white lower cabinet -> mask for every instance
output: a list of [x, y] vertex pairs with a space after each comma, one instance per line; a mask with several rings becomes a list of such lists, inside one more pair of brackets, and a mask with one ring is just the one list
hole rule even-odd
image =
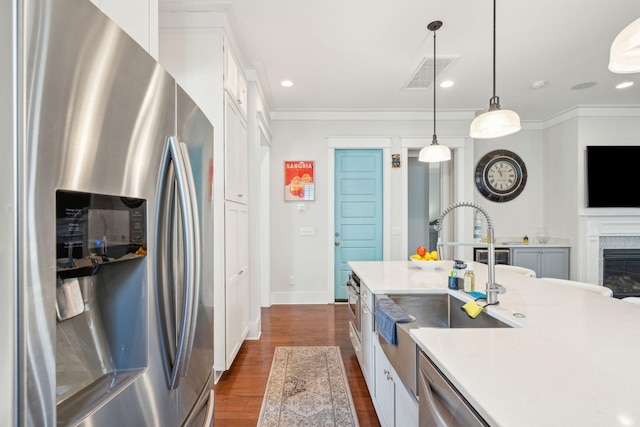
[[378, 342], [377, 334], [372, 334], [373, 343], [374, 369], [373, 376], [374, 386], [372, 396], [379, 419], [382, 426], [391, 427], [409, 427], [418, 426], [418, 403], [410, 392], [405, 387], [388, 360]]
[[367, 296], [371, 294], [366, 287], [362, 286], [361, 289], [362, 294], [361, 315], [361, 369], [367, 385], [370, 391], [373, 390], [373, 353], [372, 336], [375, 336], [373, 332], [373, 312], [369, 304], [369, 299]]
[[248, 210], [246, 205], [232, 202], [225, 202], [225, 273], [226, 279], [225, 284], [226, 340], [225, 344], [226, 354], [226, 369], [230, 368], [248, 332], [249, 314], [248, 309], [249, 299], [248, 238]]

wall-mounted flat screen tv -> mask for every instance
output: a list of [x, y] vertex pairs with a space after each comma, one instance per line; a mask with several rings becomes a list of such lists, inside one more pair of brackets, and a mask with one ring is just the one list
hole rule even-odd
[[640, 146], [587, 146], [586, 154], [587, 188], [587, 207], [596, 208], [640, 207]]

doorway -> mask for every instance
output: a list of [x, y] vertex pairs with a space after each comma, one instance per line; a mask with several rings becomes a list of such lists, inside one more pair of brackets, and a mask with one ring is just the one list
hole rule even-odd
[[408, 183], [407, 187], [408, 195], [408, 254], [413, 254], [418, 246], [425, 246], [431, 251], [436, 249], [437, 235], [434, 225], [441, 212], [440, 192], [441, 182], [441, 164], [420, 162], [416, 154], [408, 156]]
[[345, 149], [335, 151], [334, 166], [334, 300], [339, 301], [346, 301], [348, 296], [345, 285], [351, 271], [347, 263], [351, 261], [378, 261], [383, 259], [383, 152], [378, 149]]

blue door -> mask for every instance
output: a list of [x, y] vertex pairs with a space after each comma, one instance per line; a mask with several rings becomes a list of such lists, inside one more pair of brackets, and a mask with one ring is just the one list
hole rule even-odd
[[350, 271], [347, 261], [370, 261], [383, 259], [383, 209], [382, 150], [335, 150], [335, 187], [334, 191], [335, 203], [335, 258], [334, 287], [336, 300], [347, 300], [347, 294], [345, 286]]

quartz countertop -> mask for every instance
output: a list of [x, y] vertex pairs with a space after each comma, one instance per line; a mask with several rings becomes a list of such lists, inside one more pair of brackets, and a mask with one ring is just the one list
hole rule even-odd
[[[500, 304], [486, 308], [489, 314], [514, 326], [509, 329], [449, 329], [427, 328], [411, 329], [411, 336], [486, 421], [493, 426], [640, 426], [640, 306], [579, 289], [559, 285], [505, 271], [496, 271], [496, 281], [507, 288], [507, 293], [499, 295]], [[446, 262], [442, 270], [429, 271], [421, 270], [408, 261], [350, 262], [350, 266], [373, 293], [449, 293], [461, 299], [470, 298], [461, 291], [447, 289], [447, 277], [453, 261]], [[484, 291], [487, 275], [487, 266], [473, 262], [476, 279], [476, 291]]]

